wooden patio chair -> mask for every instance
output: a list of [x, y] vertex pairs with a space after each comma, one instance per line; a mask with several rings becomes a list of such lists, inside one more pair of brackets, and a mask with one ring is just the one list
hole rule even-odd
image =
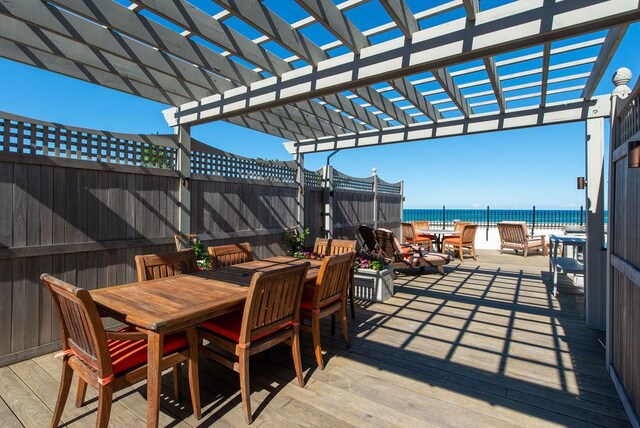
[[380, 255], [394, 270], [398, 270], [420, 268], [420, 271], [424, 271], [426, 267], [435, 267], [440, 275], [445, 275], [444, 266], [452, 260], [450, 256], [439, 253], [431, 252], [425, 252], [407, 245], [401, 245], [391, 230], [383, 229], [377, 229], [375, 233], [380, 249]]
[[[62, 357], [62, 375], [51, 427], [58, 425], [65, 406], [74, 372], [79, 376], [76, 406], [81, 407], [84, 403], [87, 384], [98, 389], [98, 398], [97, 427], [108, 427], [113, 393], [146, 378], [147, 370], [147, 335], [128, 328], [118, 331], [106, 331], [103, 325], [94, 302], [87, 290], [70, 285], [47, 274], [43, 274], [40, 278], [51, 294], [53, 303], [56, 309], [61, 330], [62, 350], [58, 355]], [[175, 373], [183, 361], [189, 361], [189, 376], [192, 404], [196, 417], [200, 420], [200, 406], [198, 372], [198, 346], [196, 329], [192, 328], [185, 333], [170, 334], [164, 338], [164, 353], [161, 365], [163, 370], [173, 367]], [[179, 385], [174, 386], [177, 395]]]
[[244, 310], [240, 310], [205, 321], [199, 330], [201, 337], [209, 341], [209, 345], [201, 347], [202, 354], [238, 372], [240, 376], [240, 386], [245, 420], [248, 425], [253, 421], [250, 399], [249, 357], [283, 342], [287, 342], [291, 346], [294, 365], [299, 386], [304, 387], [299, 340], [300, 304], [309, 263], [300, 264], [266, 272], [256, 272], [252, 278]]
[[442, 243], [442, 253], [445, 253], [447, 246], [454, 246], [454, 252], [458, 251], [461, 262], [464, 260], [463, 251], [465, 248], [469, 249], [474, 260], [477, 260], [477, 257], [475, 247], [475, 237], [478, 225], [466, 223], [462, 225], [461, 231], [459, 235], [445, 238]]
[[[313, 253], [316, 257], [321, 258], [332, 255], [342, 254], [351, 251], [355, 253], [356, 249], [357, 241], [353, 240], [331, 239], [317, 238], [314, 245]], [[349, 298], [352, 319], [355, 319], [355, 295], [353, 269], [352, 270], [348, 280]], [[332, 317], [332, 332], [335, 328], [335, 319]]]
[[313, 251], [314, 255], [322, 257], [330, 255], [334, 255], [341, 254], [351, 251], [355, 252], [356, 248], [357, 241], [353, 240], [333, 239], [317, 238], [314, 245]]
[[415, 227], [413, 223], [406, 222], [402, 222], [401, 225], [403, 241], [404, 243], [417, 246], [426, 248], [427, 250], [431, 250], [432, 246], [432, 240], [425, 235], [419, 236], [416, 231]]
[[514, 250], [516, 254], [521, 250], [526, 258], [529, 252], [542, 250], [542, 255], [547, 256], [547, 248], [545, 240], [546, 236], [545, 235], [533, 236], [529, 237], [526, 222], [512, 222], [507, 221], [497, 223], [498, 230], [501, 242], [500, 247], [501, 254], [505, 248]]
[[365, 225], [358, 226], [358, 231], [361, 236], [363, 240], [364, 246], [367, 252], [376, 257], [379, 253], [379, 246], [376, 238], [374, 229], [370, 227]]
[[243, 243], [208, 247], [208, 252], [211, 262], [212, 268], [215, 269], [230, 266], [241, 263], [249, 262], [254, 260], [251, 245], [247, 242]]
[[197, 259], [193, 250], [186, 250], [173, 253], [138, 255], [135, 258], [137, 273], [137, 277], [139, 282], [185, 274], [193, 273], [198, 271], [197, 264]]
[[421, 221], [412, 221], [416, 235], [419, 238], [427, 238], [431, 240], [431, 241], [435, 241], [436, 240], [436, 236], [434, 235], [421, 233], [420, 231], [423, 230], [428, 230], [430, 229], [430, 225], [429, 221], [425, 220]]
[[346, 290], [349, 279], [352, 274], [355, 255], [353, 251], [346, 253], [324, 257], [315, 286], [305, 286], [300, 307], [301, 321], [309, 320], [311, 325], [301, 322], [301, 329], [311, 333], [318, 367], [323, 371], [324, 367], [320, 336], [320, 319], [339, 313], [344, 341], [349, 345], [346, 303]]

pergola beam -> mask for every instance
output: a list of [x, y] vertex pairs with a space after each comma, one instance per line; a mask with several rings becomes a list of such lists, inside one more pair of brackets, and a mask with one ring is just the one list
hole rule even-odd
[[[34, 19], [38, 25], [42, 25], [65, 32], [72, 37], [76, 29], [82, 30], [83, 40], [93, 40], [97, 43], [115, 50], [119, 48], [126, 53], [128, 49], [123, 49], [118, 41], [123, 40], [139, 49], [143, 47], [157, 54], [165, 50], [169, 53], [193, 62], [199, 67], [208, 68], [213, 72], [219, 72], [234, 80], [240, 76], [248, 82], [260, 81], [261, 75], [205, 47], [191, 41], [183, 36], [118, 5], [102, 0], [95, 0], [95, 8], [90, 8], [76, 0], [54, 0], [61, 5], [87, 18], [122, 32], [143, 42], [139, 43], [121, 36], [115, 32], [91, 23], [65, 11], [43, 3], [39, 0], [9, 0], [12, 13], [20, 13], [24, 19]], [[239, 33], [233, 33], [234, 37], [225, 40], [244, 46], [237, 51], [245, 50], [253, 53], [252, 59], [256, 60], [264, 50], [257, 53], [246, 47], [254, 44]], [[272, 60], [274, 70], [291, 69], [290, 65], [269, 52], [265, 60], [265, 64]], [[300, 113], [290, 106], [284, 106], [287, 113], [286, 118], [291, 118], [303, 126], [309, 125], [306, 120], [299, 120]], [[203, 17], [193, 8], [184, 11], [191, 18], [198, 19], [200, 26], [207, 28]], [[317, 129], [331, 135], [342, 132], [340, 130], [327, 131], [335, 127], [330, 124], [321, 123]], [[233, 69], [233, 73], [227, 73], [210, 66], [223, 61], [228, 69]], [[220, 89], [229, 89], [238, 85], [229, 81], [217, 78], [219, 87], [223, 83], [227, 85]], [[171, 12], [169, 3], [161, 2], [163, 13]], [[216, 33], [217, 41], [225, 41], [224, 37]], [[187, 23], [190, 21], [175, 20], [176, 24]], [[150, 48], [142, 43], [157, 47], [160, 50]], [[348, 129], [359, 129], [355, 124]], [[98, 39], [94, 33], [103, 33]], [[196, 67], [186, 65], [197, 72]], [[115, 40], [108, 44], [109, 37]], [[218, 29], [218, 33], [222, 32], [226, 29]], [[307, 129], [306, 136], [311, 133]], [[172, 57], [164, 54], [168, 59]]]
[[638, 0], [575, 2], [550, 2], [540, 1], [516, 2], [478, 13], [475, 22], [456, 20], [416, 33], [411, 41], [407, 41], [404, 37], [364, 48], [356, 59], [353, 53], [323, 61], [316, 67], [307, 67], [284, 73], [280, 78], [268, 78], [244, 88], [227, 91], [222, 95], [214, 95], [195, 104], [184, 104], [179, 111], [167, 112], [170, 125], [181, 123], [200, 123], [301, 100], [320, 96], [445, 66], [490, 56], [496, 53], [537, 45], [551, 40], [573, 36], [627, 23], [640, 18]]
[[[0, 8], [0, 13], [7, 16], [62, 36], [74, 41], [135, 63], [139, 65], [153, 69], [218, 93], [236, 87], [232, 81], [215, 74], [203, 64], [199, 67], [193, 67], [192, 58], [181, 56], [173, 52], [176, 56], [168, 55], [164, 51], [153, 48], [149, 40], [140, 43], [102, 26], [89, 21], [74, 14], [47, 4], [39, 0], [8, 0], [3, 3], [4, 8]], [[193, 58], [206, 58], [207, 54], [204, 49]]]
[[[226, 0], [213, 0], [234, 15], [238, 17], [279, 42], [287, 49], [314, 65], [321, 61], [329, 58], [325, 52], [299, 32], [294, 29], [281, 18], [256, 0], [245, 0], [241, 2]], [[349, 110], [354, 117], [377, 128], [381, 129], [385, 124], [375, 119], [371, 122], [371, 117], [363, 112], [354, 102], [346, 99], [341, 99], [341, 104], [354, 104]], [[265, 69], [277, 76], [282, 76], [281, 68], [285, 66], [292, 69], [291, 65], [278, 57], [274, 61], [280, 65], [276, 68], [267, 64], [260, 65]], [[192, 31], [197, 31], [187, 22], [181, 23]], [[341, 94], [336, 94], [340, 98], [344, 98]], [[227, 45], [221, 45], [226, 49]], [[143, 1], [150, 4], [148, 0]], [[171, 0], [175, 2], [181, 0]], [[232, 48], [227, 48], [232, 52]]]
[[[346, 46], [358, 55], [363, 48], [371, 45], [370, 40], [329, 0], [297, 0], [297, 2]], [[361, 98], [365, 100], [405, 126], [415, 122], [415, 119], [408, 115], [397, 106], [371, 87], [354, 89], [353, 92]], [[419, 93], [406, 78], [399, 78], [388, 83], [420, 111], [434, 121], [442, 119], [442, 115], [423, 97]], [[410, 18], [404, 17], [408, 21], [404, 26], [419, 29], [419, 27], [403, 0], [393, 0], [394, 5], [386, 4], [398, 13], [408, 10]]]
[[327, 54], [314, 43], [290, 25], [285, 22], [282, 18], [256, 0], [212, 0], [216, 3], [228, 11], [233, 15], [244, 21], [250, 20], [250, 24], [254, 26], [270, 38], [277, 41], [289, 50], [313, 65], [317, 65], [319, 62], [328, 58]]
[[136, 4], [187, 30], [190, 34], [184, 36], [188, 38], [192, 35], [197, 35], [210, 42], [219, 46], [257, 66], [278, 75], [291, 70], [291, 66], [274, 54], [268, 51], [237, 31], [221, 23], [193, 5], [181, 0], [166, 0], [162, 1], [146, 0], [131, 0]]
[[453, 78], [447, 70], [444, 67], [433, 70], [432, 73], [435, 78], [444, 90], [449, 96], [453, 102], [463, 115], [465, 117], [469, 117], [472, 113], [472, 109], [458, 86], [454, 81]]
[[[24, 44], [0, 38], [0, 56], [18, 62], [70, 77], [162, 103], [175, 105], [186, 102], [188, 98], [165, 90], [160, 87], [137, 81], [116, 72], [112, 72], [58, 55]], [[229, 122], [237, 124], [286, 139], [299, 141], [310, 138], [317, 138], [326, 134], [319, 134], [290, 123], [285, 124], [272, 118], [268, 120], [264, 119], [264, 115], [259, 113], [251, 113], [243, 118], [230, 118]], [[274, 126], [272, 122], [279, 122], [281, 126]]]
[[471, 21], [475, 21], [476, 17], [476, 15], [479, 11], [479, 0], [462, 0], [467, 16], [467, 18]]
[[402, 128], [395, 127], [382, 131], [369, 131], [356, 135], [346, 135], [331, 139], [325, 139], [295, 143], [291, 142], [284, 144], [289, 153], [295, 153], [304, 154], [390, 144], [497, 131], [580, 121], [596, 117], [605, 117], [609, 115], [610, 109], [610, 103], [607, 96], [600, 96], [587, 101], [579, 100], [529, 109], [516, 109], [502, 113], [475, 115], [468, 119], [448, 119], [438, 123], [418, 124]]
[[[342, 11], [338, 9], [331, 0], [296, 0], [297, 2], [321, 24], [346, 46], [357, 54], [364, 48], [371, 45], [366, 36], [350, 21]], [[375, 89], [368, 87], [361, 87], [352, 90], [352, 92], [395, 120], [405, 125], [416, 122], [413, 118], [400, 109], [386, 98], [378, 93]], [[400, 87], [406, 86], [401, 83]]]
[[382, 5], [405, 36], [406, 38], [410, 39], [414, 33], [420, 30], [419, 24], [405, 0], [379, 0]]
[[505, 112], [507, 107], [506, 104], [504, 92], [501, 83], [494, 57], [487, 57], [483, 59], [484, 64], [488, 76], [501, 113]]
[[543, 51], [542, 78], [541, 79], [541, 93], [540, 97], [541, 101], [540, 105], [545, 107], [546, 103], [546, 99], [548, 88], [548, 79], [550, 68], [551, 42], [547, 42], [544, 44]]
[[603, 44], [600, 50], [592, 71], [588, 79], [582, 94], [581, 97], [585, 99], [590, 99], [593, 95], [607, 68], [612, 58], [624, 36], [628, 27], [628, 24], [613, 28], [608, 31]]

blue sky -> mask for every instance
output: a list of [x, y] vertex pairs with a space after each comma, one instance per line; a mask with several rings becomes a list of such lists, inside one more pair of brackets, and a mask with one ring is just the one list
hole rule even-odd
[[[370, 175], [372, 167], [376, 167], [381, 178], [390, 182], [405, 181], [406, 208], [460, 207], [530, 208], [533, 204], [540, 208], [576, 208], [584, 203], [584, 192], [576, 189], [575, 178], [584, 174], [584, 151], [585, 131], [583, 123], [570, 124], [432, 140], [343, 151], [332, 157], [331, 163], [342, 172], [359, 177]], [[0, 59], [0, 110], [44, 120], [103, 130], [140, 133], [171, 133], [161, 113], [164, 105], [6, 60]], [[282, 139], [221, 122], [194, 127], [192, 136], [210, 145], [244, 156], [286, 160], [291, 158], [281, 145]], [[610, 93], [613, 88], [610, 77], [617, 68], [625, 65], [634, 72], [634, 83], [640, 73], [640, 56], [636, 54], [640, 33], [640, 23], [630, 27], [595, 94]], [[306, 156], [306, 168], [317, 169], [324, 165], [328, 153]], [[512, 68], [508, 72], [517, 72], [519, 68]], [[531, 68], [531, 63], [519, 66]], [[574, 68], [571, 72], [582, 72]]]

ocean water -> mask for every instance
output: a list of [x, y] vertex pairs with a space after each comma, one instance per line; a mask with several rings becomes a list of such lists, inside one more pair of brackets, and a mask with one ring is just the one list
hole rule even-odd
[[[534, 215], [534, 210], [517, 210], [495, 209], [473, 209], [403, 209], [403, 221], [422, 221], [426, 220], [433, 224], [433, 227], [441, 227], [444, 219], [445, 225], [451, 225], [456, 220], [466, 221], [483, 225], [494, 225], [498, 222], [505, 221], [525, 221], [530, 224], [535, 223], [538, 227], [543, 226], [558, 227], [572, 225], [579, 226], [585, 224], [586, 214], [584, 210], [535, 210], [535, 218]], [[605, 222], [607, 224], [608, 216], [605, 210]]]

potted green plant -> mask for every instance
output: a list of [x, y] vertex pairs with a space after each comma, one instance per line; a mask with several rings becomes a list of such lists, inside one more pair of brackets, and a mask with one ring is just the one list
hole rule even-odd
[[200, 239], [195, 238], [192, 242], [191, 246], [196, 256], [197, 260], [198, 269], [202, 271], [203, 270], [210, 270], [211, 262], [203, 243]]
[[390, 298], [394, 293], [394, 276], [393, 269], [386, 265], [384, 260], [374, 257], [367, 253], [361, 252], [356, 255], [354, 266], [354, 289], [356, 298], [376, 302], [383, 302]]
[[287, 255], [300, 258], [309, 258], [311, 251], [305, 251], [305, 242], [310, 233], [309, 229], [306, 228], [301, 231], [295, 229], [291, 231], [284, 231], [284, 244], [286, 249]]

